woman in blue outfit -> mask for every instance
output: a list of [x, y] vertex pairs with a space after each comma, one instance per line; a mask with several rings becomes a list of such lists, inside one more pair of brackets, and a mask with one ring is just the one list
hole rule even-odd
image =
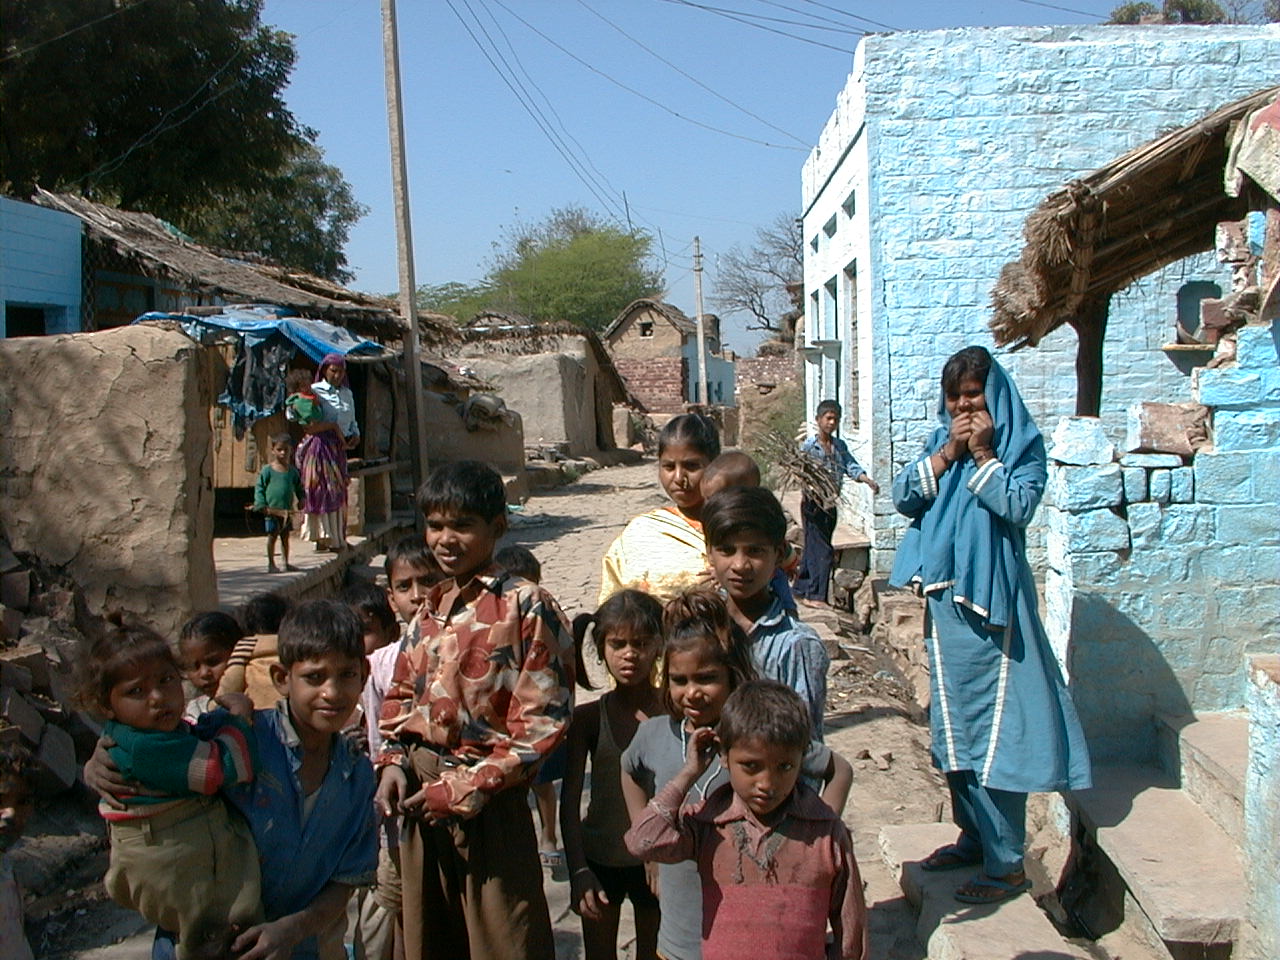
[[896, 586], [914, 585], [927, 599], [925, 638], [931, 665], [931, 723], [933, 763], [946, 773], [960, 837], [924, 859], [924, 870], [942, 870], [974, 865], [982, 870], [956, 891], [958, 901], [989, 904], [1015, 896], [1030, 886], [1023, 869], [1026, 793], [1088, 788], [1091, 781], [1089, 757], [1079, 721], [1038, 615], [1036, 588], [1025, 553], [1025, 530], [1040, 500], [1046, 481], [1045, 443], [1008, 375], [983, 347], [968, 347], [949, 359], [943, 369], [939, 422], [919, 459], [903, 468], [892, 487], [896, 507], [913, 520], [898, 550], [890, 583]]

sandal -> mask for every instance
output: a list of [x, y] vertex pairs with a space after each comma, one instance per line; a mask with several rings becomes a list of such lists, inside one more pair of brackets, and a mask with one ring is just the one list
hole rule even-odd
[[957, 901], [972, 904], [997, 904], [1014, 898], [1032, 887], [1031, 881], [1024, 876], [1019, 883], [1011, 883], [979, 873], [957, 890], [954, 895]]
[[982, 863], [982, 857], [980, 853], [970, 856], [963, 853], [958, 843], [951, 843], [938, 848], [920, 862], [921, 869], [930, 872], [944, 871]]

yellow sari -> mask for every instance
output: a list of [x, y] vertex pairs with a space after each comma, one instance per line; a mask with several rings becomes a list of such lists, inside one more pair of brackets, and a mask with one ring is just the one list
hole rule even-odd
[[633, 588], [645, 591], [664, 603], [697, 582], [707, 565], [704, 535], [700, 524], [687, 518], [675, 507], [665, 506], [635, 517], [615, 540], [603, 558], [600, 604], [620, 589]]

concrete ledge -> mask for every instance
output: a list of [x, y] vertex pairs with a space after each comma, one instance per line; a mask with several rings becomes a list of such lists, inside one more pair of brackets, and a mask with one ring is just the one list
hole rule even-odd
[[1202, 713], [1195, 717], [1159, 717], [1172, 739], [1172, 751], [1166, 750], [1166, 770], [1179, 775], [1182, 789], [1232, 840], [1235, 845], [1242, 847], [1244, 842], [1244, 789], [1249, 757], [1248, 716], [1243, 710], [1215, 713]]
[[1002, 960], [1006, 958], [1035, 958], [1039, 960], [1090, 960], [1092, 953], [1064, 941], [1029, 893], [993, 907], [959, 904], [953, 897], [954, 890], [976, 871], [968, 869], [931, 873], [921, 870], [918, 861], [940, 846], [956, 839], [956, 828], [951, 824], [934, 823], [883, 827], [880, 832], [881, 855], [891, 873], [897, 878], [907, 898], [920, 909], [916, 935], [927, 947], [929, 960]]
[[1238, 848], [1222, 829], [1162, 772], [1142, 767], [1100, 767], [1094, 770], [1095, 789], [1073, 793], [1069, 799], [1087, 830], [1095, 835], [1097, 846], [1109, 859], [1160, 937], [1170, 945], [1202, 944], [1217, 945], [1234, 943], [1242, 927], [1246, 896], [1244, 873]]

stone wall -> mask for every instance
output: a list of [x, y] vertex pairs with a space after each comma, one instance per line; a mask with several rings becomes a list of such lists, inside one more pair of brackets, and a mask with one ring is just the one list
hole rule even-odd
[[44, 564], [62, 570], [83, 589], [92, 612], [119, 607], [144, 618], [170, 637], [193, 611], [217, 607], [212, 548], [210, 386], [201, 374], [200, 347], [181, 334], [146, 326], [132, 326], [107, 332], [0, 341], [0, 521], [14, 551], [34, 553]]
[[683, 412], [684, 402], [684, 386], [687, 373], [685, 362], [680, 356], [639, 359], [615, 357], [615, 366], [620, 374], [626, 381], [629, 388], [650, 412]]
[[1152, 760], [1156, 715], [1243, 708], [1247, 692], [1247, 660], [1252, 655], [1280, 649], [1280, 367], [1280, 322], [1246, 327], [1239, 332], [1237, 361], [1214, 369], [1199, 369], [1194, 379], [1197, 400], [1212, 411], [1212, 444], [1187, 457], [1169, 453], [1115, 454], [1098, 421], [1083, 417], [1064, 420], [1055, 435], [1042, 518], [1047, 528], [1046, 627], [1059, 657], [1079, 681], [1073, 689], [1096, 760]]
[[[679, 357], [686, 338], [659, 309], [648, 306], [641, 306], [632, 311], [608, 337], [607, 347], [615, 359], [647, 360], [662, 357]], [[647, 325], [649, 336], [642, 335], [642, 328]]]
[[[828, 394], [846, 401], [852, 371], [858, 374], [857, 415], [848, 402], [842, 434], [886, 490], [875, 503], [873, 565], [886, 570], [905, 522], [893, 509], [886, 480], [915, 456], [934, 421], [940, 369], [947, 355], [970, 343], [988, 344], [989, 295], [1002, 264], [1018, 257], [1026, 215], [1051, 191], [1172, 128], [1186, 124], [1269, 82], [1256, 65], [1280, 60], [1280, 26], [1011, 27], [870, 35], [860, 43], [848, 82], [801, 175], [804, 207], [807, 407]], [[1212, 281], [1229, 290], [1229, 275], [1207, 254], [1176, 264], [1142, 279], [1113, 299], [1104, 355], [1103, 418], [1116, 441], [1129, 403], [1185, 399], [1189, 372], [1158, 349], [1173, 339], [1177, 291], [1189, 281]], [[1043, 429], [1074, 409], [1076, 336], [1064, 326], [1036, 348], [1003, 357]], [[1038, 531], [1032, 528], [1032, 556], [1042, 557]]]
[[762, 386], [775, 386], [785, 383], [795, 382], [798, 378], [795, 355], [789, 352], [787, 354], [745, 358], [740, 357], [736, 361], [736, 391], [738, 395], [749, 391], [753, 392]]
[[1245, 960], [1263, 960], [1280, 956], [1280, 656], [1257, 657], [1252, 661], [1248, 698], [1250, 748], [1245, 787], [1245, 846], [1252, 942], [1246, 944]]

